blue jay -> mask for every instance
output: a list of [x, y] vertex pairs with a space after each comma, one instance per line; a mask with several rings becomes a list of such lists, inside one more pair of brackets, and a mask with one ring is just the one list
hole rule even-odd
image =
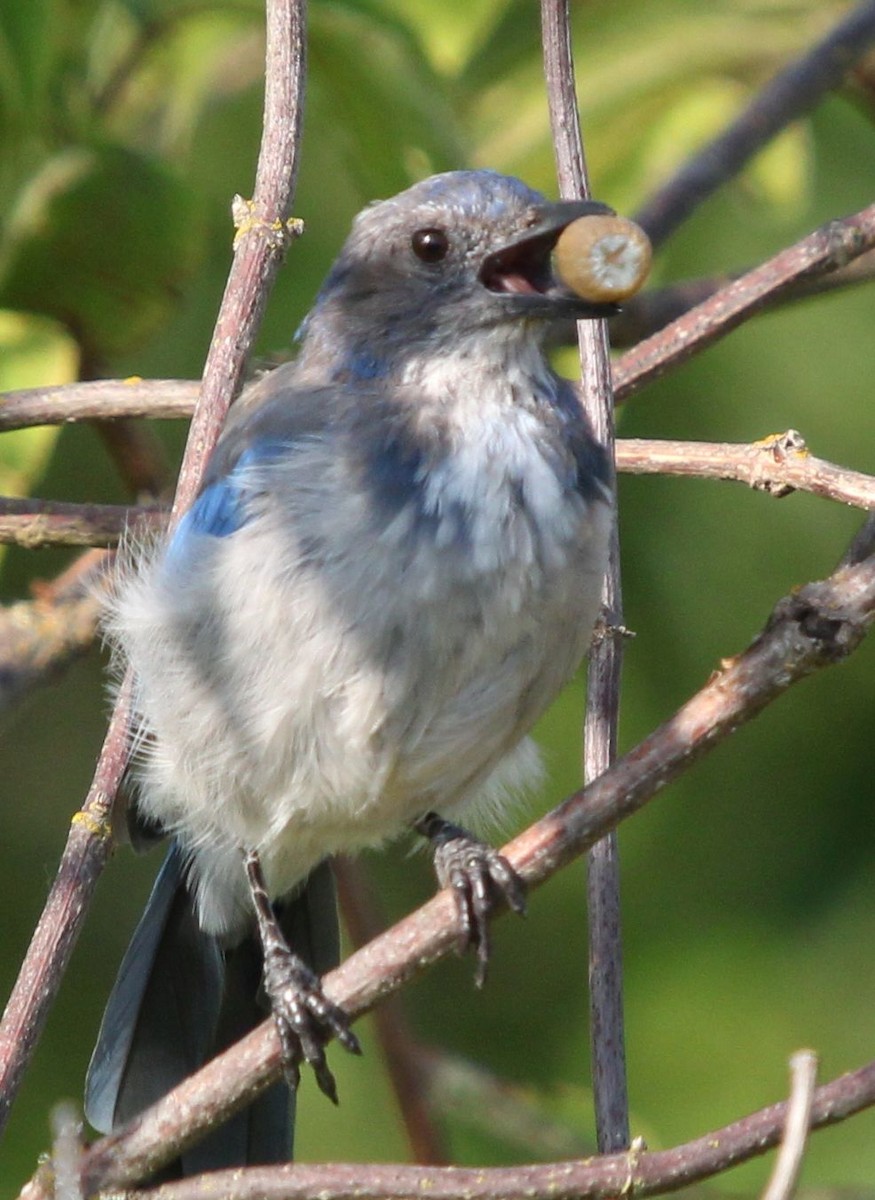
[[452, 821], [501, 799], [537, 775], [537, 755], [526, 735], [577, 668], [589, 643], [606, 561], [610, 515], [607, 463], [570, 386], [546, 365], [541, 340], [550, 320], [607, 316], [615, 309], [586, 302], [556, 281], [550, 254], [562, 230], [581, 216], [612, 211], [590, 201], [550, 203], [516, 179], [482, 170], [439, 174], [361, 212], [302, 327], [298, 357], [249, 385], [233, 409], [196, 499], [166, 546], [146, 555], [120, 582], [109, 619], [109, 634], [133, 669], [138, 726], [137, 821], [173, 842], [110, 999], [89, 1072], [86, 1113], [104, 1131], [131, 1117], [273, 1009], [292, 1090], [278, 1084], [182, 1164], [182, 1170], [287, 1158], [298, 1063], [309, 1061], [324, 1092], [335, 1094], [322, 1043], [330, 1034], [357, 1050], [346, 1016], [320, 991], [319, 975], [337, 960], [336, 920], [327, 860], [415, 829], [433, 841], [439, 881], [454, 888], [462, 942], [476, 949], [481, 980], [488, 955], [487, 917], [496, 894], [521, 912], [522, 884], [503, 857]]

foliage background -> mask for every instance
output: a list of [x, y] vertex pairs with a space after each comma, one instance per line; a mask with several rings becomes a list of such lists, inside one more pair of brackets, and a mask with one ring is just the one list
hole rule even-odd
[[[803, 683], [622, 829], [630, 1087], [634, 1128], [655, 1148], [694, 1136], [783, 1095], [788, 1054], [803, 1044], [820, 1051], [824, 1079], [871, 1057], [875, 981], [871, 687], [875, 650], [868, 644], [848, 664]], [[250, 190], [260, 127], [261, 18], [256, 0], [11, 0], [0, 8], [0, 387], [9, 388], [97, 375], [198, 376], [228, 265], [231, 194]], [[535, 0], [312, 0], [309, 97], [296, 211], [308, 224], [277, 284], [260, 340], [261, 355], [286, 351], [354, 212], [433, 170], [488, 164], [554, 192]], [[730, 484], [625, 478], [620, 493], [627, 623], [638, 635], [627, 647], [621, 745], [630, 747], [757, 631], [776, 597], [832, 568], [859, 517], [808, 496], [776, 502]], [[718, 131], [765, 79], [827, 29], [848, 5], [814, 0], [590, 0], [575, 7], [576, 52], [585, 134], [596, 195], [629, 213], [693, 148]], [[796, 426], [817, 454], [865, 470], [873, 470], [872, 296], [863, 288], [763, 317], [632, 402], [620, 417], [620, 434], [742, 441]], [[475, 995], [469, 963], [444, 963], [405, 995], [415, 1031], [522, 1084], [542, 1106], [587, 1131], [589, 1111], [582, 867], [573, 867], [535, 896], [527, 922], [500, 921], [491, 983]], [[0, 994], [8, 993], [96, 757], [105, 721], [104, 664], [98, 650], [5, 716], [0, 727]], [[784, 135], [678, 233], [657, 259], [657, 282], [756, 262], [826, 219], [863, 207], [875, 192], [872, 113], [841, 94]], [[47, 1111], [58, 1098], [78, 1095], [102, 1007], [157, 862], [122, 852], [112, 861], [0, 1153], [0, 1199], [14, 1196], [48, 1142]], [[361, 1062], [331, 1052], [344, 1103], [336, 1113], [306, 1084], [298, 1140], [302, 1158], [395, 1159], [407, 1153], [374, 1044]], [[125, 495], [94, 429], [79, 427], [5, 435], [0, 441], [0, 492], [69, 499], [122, 500]], [[875, 1160], [872, 1113], [814, 1137], [803, 1183], [872, 1190]], [[581, 680], [541, 725], [551, 784], [528, 811], [543, 811], [577, 786]], [[431, 892], [429, 864], [400, 846], [369, 860], [391, 919]], [[0, 598], [9, 603], [61, 569], [69, 553], [6, 551], [0, 559]], [[519, 1162], [519, 1149], [472, 1129], [464, 1111], [446, 1122], [453, 1153], [466, 1162]], [[736, 1171], [721, 1187], [755, 1192], [768, 1169], [761, 1161]], [[160, 433], [175, 459], [184, 431], [168, 425]]]

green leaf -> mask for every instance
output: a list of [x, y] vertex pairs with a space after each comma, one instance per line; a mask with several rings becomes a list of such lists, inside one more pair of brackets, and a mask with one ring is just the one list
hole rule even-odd
[[178, 291], [198, 262], [202, 227], [190, 191], [165, 169], [141, 155], [118, 147], [69, 149], [49, 159], [21, 191], [14, 206], [0, 260], [0, 304], [58, 318], [77, 338], [90, 365], [136, 346], [168, 318], [177, 301]]

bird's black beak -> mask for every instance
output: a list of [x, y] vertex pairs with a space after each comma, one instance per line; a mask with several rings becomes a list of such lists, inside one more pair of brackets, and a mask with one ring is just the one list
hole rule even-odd
[[489, 291], [507, 298], [520, 313], [546, 319], [569, 318], [580, 319], [610, 317], [619, 310], [615, 304], [588, 301], [575, 294], [557, 279], [552, 269], [551, 254], [561, 233], [568, 225], [582, 217], [597, 215], [616, 215], [608, 205], [592, 200], [575, 200], [546, 203], [531, 208], [530, 223], [519, 235], [486, 256], [479, 272], [480, 283]]

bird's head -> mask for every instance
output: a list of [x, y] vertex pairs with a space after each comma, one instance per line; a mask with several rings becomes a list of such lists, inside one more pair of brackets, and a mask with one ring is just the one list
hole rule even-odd
[[589, 318], [613, 315], [616, 306], [585, 301], [560, 282], [552, 270], [551, 253], [562, 231], [581, 216], [613, 211], [594, 201], [551, 202], [518, 180], [488, 170], [450, 172], [430, 177], [390, 199], [372, 204], [358, 215], [349, 236], [324, 285], [304, 330], [305, 340], [328, 337], [349, 344], [391, 347], [393, 355], [417, 344], [446, 345], [484, 331], [518, 331], [521, 336], [535, 337], [546, 322], [560, 318]]

